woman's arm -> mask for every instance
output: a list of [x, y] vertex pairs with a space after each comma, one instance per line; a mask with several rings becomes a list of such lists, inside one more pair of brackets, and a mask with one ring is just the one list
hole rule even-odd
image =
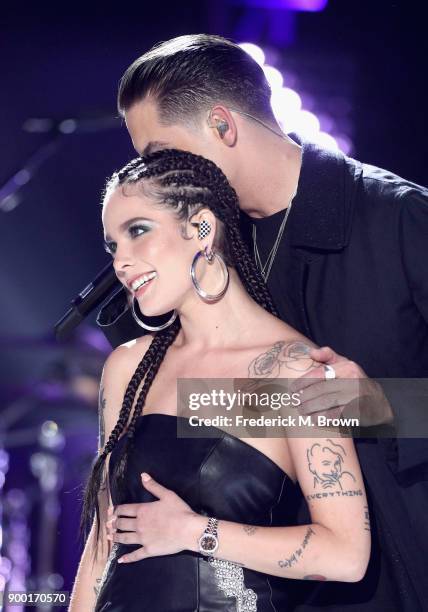
[[[108, 554], [101, 554], [101, 550], [98, 551], [97, 561], [94, 560], [95, 540], [96, 531], [94, 522], [89, 535], [79, 564], [68, 610], [70, 612], [89, 612], [94, 609], [97, 597], [102, 574], [107, 560]], [[107, 549], [105, 544], [104, 550]]]
[[[122, 404], [127, 384], [135, 368], [135, 351], [144, 352], [152, 340], [152, 336], [140, 340], [137, 348], [135, 342], [128, 343], [117, 348], [110, 354], [105, 363], [100, 383], [99, 398], [99, 454], [101, 453], [117, 421]], [[107, 538], [106, 522], [111, 501], [108, 489], [103, 482], [99, 495], [100, 527], [100, 537], [96, 543], [96, 533], [95, 518], [83, 552], [72, 591], [69, 612], [88, 612], [94, 609], [104, 568], [106, 564], [110, 550], [110, 543]], [[108, 474], [109, 455], [106, 461], [104, 474]]]
[[[287, 578], [355, 582], [363, 579], [370, 555], [370, 536], [366, 497], [361, 473], [352, 439], [336, 438], [295, 438], [287, 440], [296, 469], [299, 483], [308, 503], [312, 521], [309, 525], [286, 527], [258, 527], [220, 520], [218, 527], [219, 546], [214, 557], [231, 561], [260, 572]], [[187, 522], [187, 548], [198, 553], [198, 540], [207, 525], [207, 518], [199, 515], [189, 518]]]

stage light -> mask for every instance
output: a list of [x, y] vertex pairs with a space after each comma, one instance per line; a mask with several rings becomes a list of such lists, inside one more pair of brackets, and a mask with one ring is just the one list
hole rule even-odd
[[273, 91], [271, 98], [271, 105], [275, 115], [281, 118], [285, 118], [289, 114], [295, 113], [301, 110], [302, 102], [300, 96], [293, 89], [284, 87]]
[[313, 140], [318, 144], [325, 148], [333, 150], [337, 150], [339, 147], [337, 140], [329, 134], [321, 131], [316, 134]]
[[254, 44], [245, 42], [238, 45], [255, 60], [259, 65], [263, 66], [265, 59], [265, 55], [262, 49]]
[[[283, 87], [284, 76], [278, 69], [265, 63], [265, 52], [255, 44], [246, 42], [239, 45], [245, 51], [262, 67], [271, 88], [271, 104], [273, 112], [282, 130], [286, 133], [294, 132], [306, 139], [311, 140], [329, 149], [335, 150], [340, 149], [346, 154], [352, 154], [353, 145], [350, 139], [344, 135], [332, 136], [329, 132], [337, 127], [336, 122], [332, 117], [323, 114], [318, 118], [314, 113], [302, 108], [302, 100], [299, 93], [289, 87]], [[347, 105], [349, 106], [349, 101], [346, 101]]]
[[274, 91], [282, 87], [284, 79], [282, 75], [279, 70], [269, 65], [264, 65], [263, 68], [266, 77], [271, 87], [272, 91]]
[[320, 124], [318, 119], [311, 111], [301, 110], [297, 116], [297, 123], [293, 129], [304, 137], [310, 139], [314, 139], [320, 129]]

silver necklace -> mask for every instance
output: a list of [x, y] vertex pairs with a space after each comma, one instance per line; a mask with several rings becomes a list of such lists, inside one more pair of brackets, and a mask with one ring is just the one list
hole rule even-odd
[[278, 233], [271, 250], [269, 253], [264, 265], [262, 264], [257, 244], [257, 228], [255, 224], [253, 225], [252, 234], [254, 254], [254, 258], [257, 266], [260, 271], [265, 282], [268, 280], [279, 246], [291, 208], [292, 203], [296, 193], [295, 191], [286, 210], [283, 219], [279, 228]]

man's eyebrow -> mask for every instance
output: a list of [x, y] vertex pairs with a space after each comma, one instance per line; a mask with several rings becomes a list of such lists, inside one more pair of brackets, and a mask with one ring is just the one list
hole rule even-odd
[[[125, 231], [127, 230], [129, 226], [138, 221], [143, 221], [147, 222], [148, 221], [152, 221], [153, 220], [147, 218], [141, 217], [134, 217], [122, 223], [119, 228], [120, 231]], [[111, 237], [107, 234], [106, 235], [104, 239], [104, 242], [108, 242], [112, 241]]]
[[157, 150], [170, 147], [168, 143], [163, 141], [151, 141], [145, 147], [140, 155], [143, 156], [149, 155]]

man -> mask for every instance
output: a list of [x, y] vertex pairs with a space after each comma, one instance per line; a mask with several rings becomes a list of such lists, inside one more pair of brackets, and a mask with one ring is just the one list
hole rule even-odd
[[[405, 386], [377, 382], [367, 377], [422, 378], [428, 375], [428, 274], [419, 263], [424, 259], [428, 229], [428, 191], [389, 173], [282, 134], [270, 107], [270, 90], [261, 68], [241, 48], [219, 36], [183, 36], [159, 45], [132, 63], [120, 81], [118, 104], [136, 149], [142, 155], [163, 147], [184, 149], [211, 159], [222, 168], [238, 194], [242, 213], [242, 230], [270, 290], [282, 318], [324, 348], [312, 351], [312, 357], [330, 367], [319, 367], [309, 380], [300, 379], [300, 388], [307, 384], [303, 408], [307, 413], [322, 411], [337, 415], [344, 405], [354, 402], [345, 379], [360, 378], [359, 406], [362, 426], [389, 425], [394, 421], [399, 433], [410, 432], [423, 422], [425, 404], [418, 413], [415, 406], [424, 390], [408, 404]], [[289, 584], [296, 593], [296, 610], [414, 611], [428, 609], [428, 590], [424, 583], [428, 545], [424, 538], [427, 485], [428, 445], [424, 439], [357, 439], [357, 448], [372, 504], [373, 532], [373, 554], [366, 577], [357, 584], [311, 583]], [[414, 407], [420, 421], [410, 420]]]

